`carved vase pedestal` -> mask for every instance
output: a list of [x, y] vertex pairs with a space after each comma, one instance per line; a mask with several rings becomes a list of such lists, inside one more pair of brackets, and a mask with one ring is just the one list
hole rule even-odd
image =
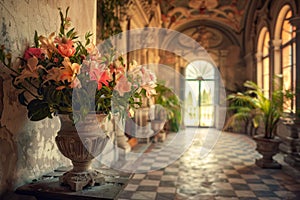
[[256, 142], [257, 146], [256, 150], [263, 156], [261, 159], [257, 159], [256, 161], [256, 165], [262, 168], [276, 169], [280, 169], [282, 167], [281, 166], [278, 162], [273, 159], [273, 156], [277, 154], [279, 151], [279, 145], [281, 142], [282, 141], [278, 138], [270, 139], [264, 138], [264, 136], [258, 135], [253, 138]]
[[166, 138], [166, 133], [163, 129], [166, 121], [162, 120], [152, 120], [151, 123], [151, 127], [154, 132], [154, 142], [158, 142], [159, 141], [164, 142]]
[[113, 129], [116, 139], [117, 145], [119, 148], [124, 150], [124, 153], [127, 153], [131, 151], [131, 146], [129, 145], [127, 136], [125, 134], [125, 120], [119, 115], [114, 115], [113, 118], [113, 123], [114, 127]]
[[139, 142], [144, 142], [148, 143], [150, 142], [150, 138], [153, 136], [154, 132], [151, 128], [151, 122], [149, 114], [149, 107], [140, 107], [142, 108], [135, 109], [135, 111], [134, 120], [136, 124], [135, 129], [135, 135], [138, 139]]
[[63, 155], [71, 160], [73, 165], [73, 169], [67, 172], [59, 179], [61, 184], [70, 186], [71, 190], [76, 191], [82, 190], [85, 186], [93, 186], [96, 182], [100, 184], [105, 181], [102, 175], [98, 171], [91, 169], [92, 160], [96, 157], [102, 152], [106, 145], [109, 140], [109, 138], [104, 130], [101, 125], [101, 121], [105, 118], [106, 115], [92, 114], [87, 115], [83, 120], [75, 124], [70, 120], [69, 115], [64, 114], [59, 116], [61, 123], [61, 128], [58, 133], [56, 137], [56, 143], [60, 151]]

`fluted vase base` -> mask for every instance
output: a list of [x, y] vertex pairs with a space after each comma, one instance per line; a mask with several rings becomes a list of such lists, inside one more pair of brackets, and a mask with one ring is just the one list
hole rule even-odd
[[73, 191], [79, 191], [83, 190], [84, 187], [91, 187], [95, 185], [100, 185], [104, 183], [105, 181], [105, 179], [101, 173], [96, 170], [88, 170], [90, 171], [76, 172], [70, 171], [65, 173], [63, 176], [59, 177], [59, 181], [61, 185], [66, 185], [71, 187], [69, 188]]
[[85, 120], [82, 121], [75, 125], [73, 123], [67, 115], [59, 115], [61, 122], [61, 128], [56, 137], [56, 143], [60, 151], [63, 155], [71, 160], [73, 165], [73, 169], [69, 171], [64, 174], [59, 179], [61, 185], [65, 185], [70, 186], [71, 191], [78, 191], [83, 190], [84, 187], [89, 186], [94, 186], [96, 182], [100, 184], [105, 180], [101, 173], [91, 169], [91, 164], [94, 158], [101, 154], [106, 145], [109, 141], [109, 138], [106, 132], [102, 126], [105, 115], [101, 116], [92, 114], [86, 116]]

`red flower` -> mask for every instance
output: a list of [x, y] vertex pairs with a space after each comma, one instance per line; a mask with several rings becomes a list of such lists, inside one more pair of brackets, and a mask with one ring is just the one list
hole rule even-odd
[[30, 48], [26, 49], [26, 50], [23, 57], [26, 61], [30, 58], [34, 57], [38, 58], [42, 58], [42, 52], [40, 48]]

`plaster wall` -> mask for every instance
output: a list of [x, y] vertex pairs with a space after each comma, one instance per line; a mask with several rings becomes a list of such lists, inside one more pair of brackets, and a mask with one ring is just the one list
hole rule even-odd
[[[38, 178], [42, 175], [60, 166], [70, 164], [69, 160], [63, 157], [58, 150], [55, 143], [55, 136], [60, 127], [59, 120], [55, 117], [52, 119], [47, 119], [37, 122], [32, 122], [27, 119], [27, 111], [25, 107], [20, 105], [17, 98], [18, 91], [11, 86], [11, 78], [1, 67], [0, 74], [0, 175], [0, 199], [24, 199], [24, 197], [18, 197], [12, 193], [15, 188], [34, 179]], [[86, 32], [96, 33], [96, 0], [13, 0], [9, 1], [5, 0], [0, 0], [0, 22], [1, 30], [0, 45], [4, 44], [6, 48], [11, 50], [14, 58], [21, 56], [26, 48], [33, 44], [34, 31], [36, 30], [38, 34], [48, 36], [50, 33], [59, 31], [60, 21], [58, 7], [65, 11], [68, 6], [70, 7], [69, 16], [72, 20], [72, 24], [77, 30], [80, 37], [83, 37]]]

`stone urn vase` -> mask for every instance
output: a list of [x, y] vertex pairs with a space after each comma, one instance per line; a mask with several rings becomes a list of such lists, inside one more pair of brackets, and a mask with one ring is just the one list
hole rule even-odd
[[59, 150], [66, 157], [71, 160], [73, 165], [73, 169], [65, 173], [59, 178], [59, 182], [63, 185], [67, 185], [70, 186], [71, 190], [76, 191], [82, 190], [85, 186], [94, 186], [95, 182], [100, 183], [104, 181], [104, 178], [95, 170], [91, 169], [92, 160], [96, 157], [102, 152], [106, 145], [109, 140], [109, 138], [104, 128], [105, 124], [101, 124], [106, 115], [100, 114], [89, 114], [82, 120], [75, 124], [73, 122], [70, 118], [68, 114], [58, 114], [59, 118], [61, 122], [61, 127], [55, 139]]
[[277, 137], [271, 139], [267, 138], [266, 138], [262, 135], [258, 135], [253, 138], [256, 142], [257, 146], [256, 149], [262, 156], [262, 158], [256, 160], [256, 165], [262, 168], [276, 169], [280, 169], [282, 167], [281, 166], [278, 162], [273, 159], [273, 156], [277, 154], [279, 151], [279, 145], [281, 142], [281, 140]]

